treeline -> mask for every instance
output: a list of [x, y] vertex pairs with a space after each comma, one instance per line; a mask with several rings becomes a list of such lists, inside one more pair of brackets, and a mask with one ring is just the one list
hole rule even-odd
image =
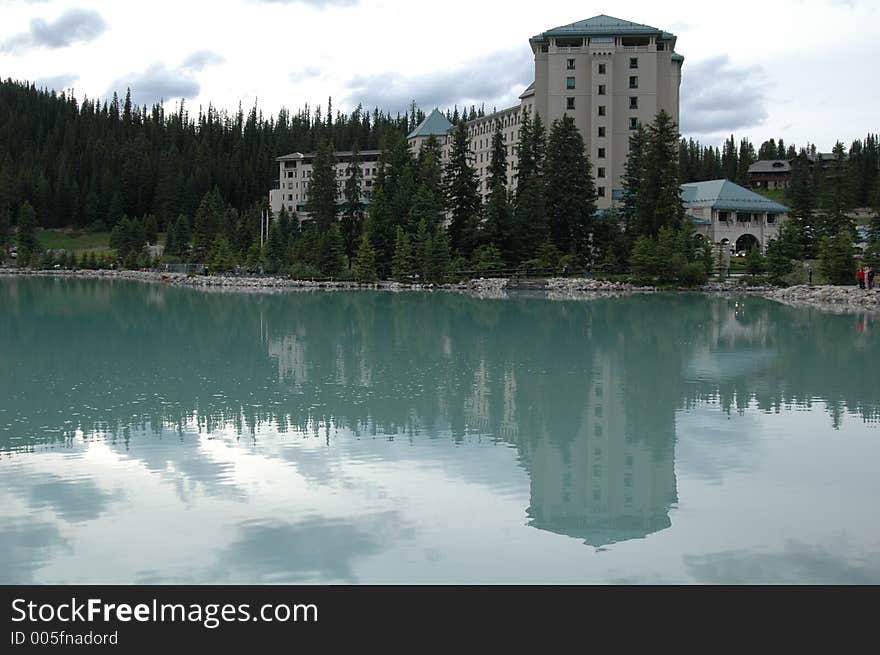
[[[748, 188], [750, 183], [748, 171], [750, 166], [760, 160], [791, 160], [802, 154], [814, 158], [819, 155], [816, 144], [809, 144], [799, 149], [793, 144], [786, 145], [783, 139], [770, 139], [762, 143], [757, 150], [746, 137], [738, 142], [732, 134], [720, 148], [713, 146], [704, 146], [692, 139], [680, 139], [678, 156], [680, 176], [682, 183], [719, 179], [727, 179]], [[848, 148], [839, 140], [831, 153], [837, 159], [841, 151], [846, 162], [847, 184], [847, 205], [851, 207], [872, 207], [877, 189], [877, 176], [880, 169], [880, 147], [877, 134], [868, 134], [864, 140], [855, 139]], [[817, 195], [821, 195], [821, 188], [817, 186]]]
[[331, 140], [343, 149], [358, 143], [363, 148], [376, 148], [386, 131], [406, 133], [425, 117], [419, 109], [395, 117], [376, 109], [369, 111], [359, 107], [349, 114], [333, 111], [331, 100], [325, 109], [307, 107], [293, 114], [283, 108], [276, 116], [265, 117], [257, 106], [230, 114], [210, 106], [193, 117], [183, 103], [172, 113], [157, 103], [150, 108], [134, 106], [128, 93], [124, 99], [78, 101], [72, 96], [37, 89], [34, 85], [8, 80], [0, 82], [0, 214], [11, 213], [13, 220], [22, 204], [29, 201], [36, 213], [38, 226], [86, 228], [109, 231], [125, 217], [153, 215], [162, 231], [181, 214], [193, 218], [204, 195], [216, 187], [225, 202], [240, 210], [263, 201], [278, 173], [274, 157], [293, 151], [313, 152], [319, 142]]

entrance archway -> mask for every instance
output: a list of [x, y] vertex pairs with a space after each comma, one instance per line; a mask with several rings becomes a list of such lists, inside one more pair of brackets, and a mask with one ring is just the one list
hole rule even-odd
[[745, 251], [747, 252], [756, 246], [760, 249], [760, 243], [754, 235], [746, 233], [740, 236], [736, 241], [735, 248], [737, 252]]

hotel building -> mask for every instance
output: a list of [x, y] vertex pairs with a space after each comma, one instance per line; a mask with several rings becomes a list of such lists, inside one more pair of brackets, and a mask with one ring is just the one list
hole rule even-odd
[[[679, 91], [683, 57], [675, 52], [676, 37], [664, 30], [603, 15], [551, 29], [532, 37], [529, 41], [534, 57], [534, 81], [522, 93], [517, 104], [467, 123], [474, 166], [479, 176], [481, 193], [487, 196], [493, 132], [500, 126], [508, 157], [508, 189], [515, 189], [520, 120], [524, 112], [540, 115], [548, 130], [554, 120], [570, 114], [583, 136], [593, 169], [600, 209], [609, 208], [620, 198], [630, 136], [639, 124], [647, 124], [662, 109], [679, 123]], [[289, 211], [302, 211], [313, 154], [294, 153], [278, 158], [280, 188], [270, 191], [270, 206], [276, 214], [284, 207]], [[428, 137], [435, 136], [441, 143], [444, 163], [448, 158], [450, 123], [436, 108], [407, 138], [414, 153]], [[337, 154], [337, 170], [342, 178], [350, 152]], [[365, 183], [365, 201], [369, 200], [369, 188]], [[378, 158], [378, 152], [371, 151], [370, 155]]]

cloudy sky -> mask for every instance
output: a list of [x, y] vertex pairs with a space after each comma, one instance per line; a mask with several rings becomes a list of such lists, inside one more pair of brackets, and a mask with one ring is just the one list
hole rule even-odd
[[488, 108], [509, 106], [534, 76], [528, 38], [549, 28], [603, 13], [665, 29], [678, 35], [677, 51], [685, 56], [682, 89], [682, 132], [706, 143], [719, 143], [730, 133], [751, 138], [757, 144], [771, 136], [801, 145], [809, 141], [828, 151], [837, 138], [846, 142], [880, 130], [880, 87], [876, 68], [880, 61], [880, 42], [876, 37], [880, 8], [878, 0], [742, 0], [734, 5], [691, 0], [608, 2], [544, 0], [536, 3], [493, 0], [449, 0], [426, 2], [411, 0], [157, 0], [138, 2], [103, 0], [0, 0], [0, 77], [33, 81], [58, 90], [73, 88], [76, 96], [103, 97], [130, 87], [136, 102], [149, 104], [162, 98], [170, 108], [184, 98], [191, 109], [209, 104], [232, 110], [258, 103], [264, 113], [322, 105], [332, 96], [335, 108], [352, 109], [359, 103], [392, 111], [404, 110], [413, 99], [424, 109], [485, 103]]

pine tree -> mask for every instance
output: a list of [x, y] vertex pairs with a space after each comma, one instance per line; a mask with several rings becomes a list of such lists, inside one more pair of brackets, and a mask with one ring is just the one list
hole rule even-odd
[[816, 229], [814, 215], [815, 207], [815, 188], [810, 169], [810, 164], [806, 153], [802, 151], [792, 162], [790, 183], [788, 191], [791, 207], [791, 219], [799, 224], [803, 240], [804, 257], [811, 260], [815, 255], [818, 236]]
[[622, 209], [621, 213], [624, 225], [624, 229], [628, 231], [636, 226], [637, 208], [640, 187], [644, 174], [644, 152], [646, 137], [646, 133], [643, 126], [639, 124], [638, 129], [629, 136], [629, 151], [626, 159], [624, 176], [622, 182], [623, 192]]
[[446, 190], [447, 206], [450, 213], [449, 235], [452, 249], [458, 254], [468, 258], [475, 248], [477, 240], [478, 220], [481, 202], [478, 186], [477, 174], [470, 162], [471, 157], [466, 123], [462, 121], [458, 124], [453, 132], [451, 149], [446, 170]]
[[11, 213], [9, 209], [2, 209], [0, 212], [0, 260], [4, 254], [5, 255], [10, 242], [11, 224]]
[[495, 246], [501, 254], [502, 260], [511, 261], [515, 258], [511, 205], [508, 198], [507, 185], [507, 163], [506, 146], [502, 138], [500, 123], [493, 134], [490, 165], [489, 194], [484, 213], [483, 234], [482, 240], [485, 244]]
[[332, 225], [336, 224], [337, 202], [337, 186], [336, 173], [332, 145], [321, 141], [313, 161], [312, 175], [308, 183], [308, 197], [305, 208], [314, 222], [320, 235], [326, 233]]
[[209, 262], [211, 247], [218, 231], [225, 208], [218, 187], [214, 188], [203, 196], [195, 215], [195, 219], [192, 234], [192, 253], [195, 261], [201, 263]]
[[730, 181], [737, 181], [738, 161], [736, 143], [732, 134], [729, 139], [725, 141], [723, 148], [721, 159], [721, 165], [724, 178]]
[[32, 205], [28, 201], [24, 201], [19, 209], [17, 225], [16, 245], [17, 247], [17, 258], [19, 265], [26, 266], [30, 265], [32, 261], [38, 253], [39, 248], [35, 233], [36, 222], [37, 220], [36, 213]]
[[352, 262], [363, 226], [364, 212], [364, 206], [361, 199], [363, 178], [363, 171], [360, 166], [359, 145], [355, 143], [350, 161], [346, 171], [346, 177], [344, 185], [344, 203], [341, 220], [341, 228], [344, 244], [344, 248], [349, 268], [352, 266]]
[[832, 237], [826, 236], [821, 240], [819, 250], [819, 263], [820, 269], [825, 278], [833, 284], [842, 285], [853, 284], [855, 280], [856, 264], [854, 256], [852, 234], [847, 230], [842, 230]]
[[745, 259], [745, 266], [748, 273], [753, 276], [759, 275], [761, 273], [765, 270], [765, 261], [758, 245], [754, 245], [748, 252]]
[[677, 161], [679, 136], [676, 125], [665, 111], [661, 110], [650, 125], [646, 129], [643, 160], [644, 164], [644, 173], [640, 184], [636, 202], [636, 235], [656, 236], [662, 226], [678, 227], [684, 215], [684, 210], [680, 193], [679, 170]]
[[418, 169], [416, 190], [412, 202], [410, 211], [409, 224], [417, 229], [421, 221], [425, 220], [427, 228], [432, 231], [444, 220], [445, 201], [442, 177], [441, 154], [440, 145], [434, 136], [430, 136], [423, 144], [419, 152], [417, 165]]
[[376, 254], [372, 244], [368, 232], [363, 232], [358, 251], [354, 263], [354, 275], [356, 280], [361, 283], [372, 283], [377, 280], [376, 259]]
[[777, 284], [788, 274], [792, 271], [793, 267], [792, 260], [788, 257], [780, 237], [769, 241], [766, 247], [766, 268], [772, 280]]
[[515, 198], [513, 240], [514, 261], [523, 261], [531, 258], [535, 255], [538, 245], [547, 241], [550, 237], [547, 216], [546, 189], [544, 174], [544, 163], [546, 151], [546, 135], [540, 116], [536, 114], [533, 122], [526, 111], [523, 115], [520, 127], [519, 158], [517, 172], [517, 186]]
[[225, 236], [219, 234], [214, 241], [211, 249], [213, 254], [210, 264], [210, 268], [212, 272], [226, 272], [233, 271], [236, 266], [236, 256]]
[[392, 266], [392, 274], [395, 280], [402, 282], [407, 281], [411, 275], [415, 273], [415, 257], [411, 241], [409, 235], [404, 231], [402, 227], [398, 226], [397, 231], [395, 250]]
[[[852, 220], [847, 214], [852, 207], [852, 186], [850, 170], [847, 160], [846, 152], [842, 143], [838, 141], [833, 150], [834, 159], [824, 176], [821, 190], [820, 205], [823, 213], [821, 233], [825, 236], [835, 236], [841, 231], [845, 230], [853, 234], [855, 232]], [[821, 163], [817, 161], [816, 167], [821, 167]]]
[[749, 186], [749, 168], [754, 164], [757, 159], [753, 145], [745, 138], [741, 140], [739, 152], [737, 159], [736, 176], [734, 181], [741, 186]]
[[553, 122], [547, 145], [547, 160], [554, 163], [546, 172], [547, 203], [550, 234], [554, 243], [560, 251], [576, 256], [582, 263], [590, 259], [589, 239], [593, 224], [593, 216], [596, 210], [596, 193], [589, 159], [582, 136], [575, 125], [572, 117], [567, 114]]
[[427, 281], [441, 283], [449, 271], [451, 259], [451, 249], [450, 240], [442, 225], [438, 225], [428, 243], [428, 255], [426, 265], [426, 277]]
[[318, 266], [323, 275], [330, 277], [338, 277], [345, 269], [346, 263], [343, 238], [337, 225], [331, 225], [324, 233], [319, 235], [318, 250]]

